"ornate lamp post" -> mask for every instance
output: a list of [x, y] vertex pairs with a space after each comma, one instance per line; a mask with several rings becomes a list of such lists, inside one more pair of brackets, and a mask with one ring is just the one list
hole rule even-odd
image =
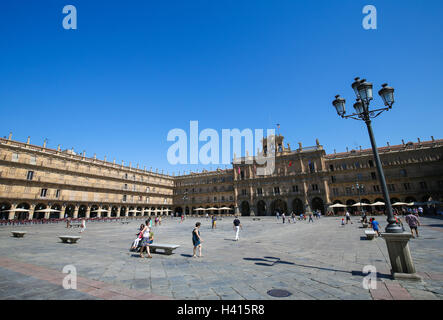
[[384, 103], [385, 107], [371, 110], [369, 108], [370, 103], [373, 98], [373, 84], [364, 79], [356, 78], [352, 86], [356, 96], [356, 101], [354, 104], [355, 113], [346, 116], [345, 99], [337, 95], [332, 103], [336, 110], [338, 115], [344, 118], [350, 118], [364, 121], [366, 124], [372, 148], [378, 174], [379, 181], [381, 185], [387, 211], [387, 220], [388, 224], [382, 236], [386, 241], [391, 263], [394, 278], [403, 278], [401, 277], [416, 279], [420, 277], [415, 274], [415, 268], [411, 256], [408, 243], [409, 239], [413, 236], [409, 233], [404, 232], [400, 225], [397, 224], [394, 217], [384, 174], [373, 132], [371, 124], [371, 119], [375, 118], [385, 111], [389, 111], [394, 103], [394, 88], [390, 87], [386, 84], [382, 84], [382, 89], [378, 92]]
[[362, 205], [361, 204], [361, 194], [364, 190], [364, 185], [360, 185], [357, 181], [356, 184], [351, 187], [353, 191], [356, 190], [357, 190], [360, 206], [359, 205], [361, 213], [362, 212], [364, 212], [364, 209]]

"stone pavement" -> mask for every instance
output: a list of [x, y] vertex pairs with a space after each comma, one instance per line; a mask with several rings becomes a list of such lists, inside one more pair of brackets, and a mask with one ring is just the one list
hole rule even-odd
[[[443, 299], [443, 251], [441, 245], [443, 237], [443, 220], [422, 217], [421, 237], [410, 241], [411, 252], [418, 272], [423, 277], [422, 281], [392, 280], [385, 242], [381, 237], [371, 241], [366, 240], [357, 218], [353, 218], [354, 224], [340, 226], [340, 219], [335, 217], [323, 217], [313, 223], [298, 220], [296, 224], [283, 224], [274, 217], [260, 217], [261, 221], [253, 221], [251, 217], [240, 217], [244, 229], [240, 233], [240, 241], [233, 241], [232, 217], [217, 221], [217, 230], [211, 230], [210, 218], [188, 218], [182, 223], [176, 218], [163, 219], [162, 226], [154, 227], [155, 241], [181, 245], [173, 255], [154, 254], [152, 259], [143, 259], [128, 250], [142, 220], [124, 224], [113, 222], [89, 223], [77, 244], [63, 244], [56, 236], [66, 234], [79, 235], [77, 227], [67, 230], [64, 224], [0, 227], [0, 299], [198, 299], [215, 300], [224, 299], [341, 299], [346, 300]], [[191, 232], [196, 221], [202, 221], [203, 258], [192, 258]], [[66, 265], [75, 265], [78, 277], [78, 290], [67, 290], [62, 288], [62, 280], [67, 275], [61, 272]], [[363, 268], [368, 264], [377, 268], [377, 289], [363, 289]], [[288, 290], [292, 294], [285, 298], [275, 298], [266, 293], [272, 289]], [[12, 238], [11, 230], [24, 230], [28, 232], [24, 238]], [[383, 228], [386, 223], [381, 216], [378, 220]]]

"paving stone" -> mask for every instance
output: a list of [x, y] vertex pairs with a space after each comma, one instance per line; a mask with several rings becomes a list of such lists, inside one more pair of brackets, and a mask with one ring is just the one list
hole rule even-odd
[[[212, 230], [202, 221], [203, 251], [204, 257], [200, 259], [190, 258], [192, 247], [189, 235], [197, 219], [188, 219], [182, 224], [175, 220], [166, 219], [162, 226], [155, 228], [156, 241], [182, 245], [173, 255], [153, 254], [153, 259], [141, 259], [127, 250], [133, 239], [138, 222], [127, 225], [100, 223], [91, 223], [77, 245], [65, 245], [57, 241], [57, 234], [67, 231], [62, 224], [28, 226], [29, 236], [19, 243], [11, 236], [8, 227], [0, 227], [0, 298], [39, 299], [46, 295], [52, 299], [58, 294], [70, 299], [100, 299], [87, 294], [96, 289], [106, 290], [106, 286], [120, 286], [137, 294], [160, 293], [182, 299], [193, 299], [214, 297], [225, 299], [271, 299], [266, 292], [272, 288], [286, 289], [294, 294], [286, 299], [407, 299], [441, 299], [443, 295], [443, 260], [440, 243], [443, 239], [443, 232], [425, 225], [435, 223], [434, 219], [422, 218], [421, 238], [410, 241], [411, 252], [417, 269], [423, 277], [423, 282], [395, 281], [390, 278], [390, 266], [385, 241], [379, 238], [373, 241], [361, 241], [362, 231], [357, 223], [338, 228], [339, 220], [335, 218], [323, 218], [312, 224], [299, 221], [295, 224], [283, 224], [272, 217], [264, 217], [259, 221], [254, 221], [250, 218], [242, 217], [243, 229], [240, 242], [233, 242], [232, 222], [230, 218], [219, 221], [217, 230]], [[68, 263], [76, 267], [79, 280], [80, 295], [59, 290], [64, 276], [61, 271]], [[365, 265], [374, 265], [377, 269], [383, 288], [375, 290], [367, 290], [362, 287], [362, 270]], [[105, 293], [99, 290], [96, 295], [103, 294], [103, 298], [114, 299], [129, 297], [122, 292]], [[268, 232], [273, 235], [272, 243], [263, 240]], [[23, 290], [19, 286], [37, 288], [36, 292]], [[57, 270], [57, 274], [46, 274], [46, 269]], [[9, 272], [10, 269], [24, 271], [20, 273]], [[381, 228], [387, 223], [380, 218]]]

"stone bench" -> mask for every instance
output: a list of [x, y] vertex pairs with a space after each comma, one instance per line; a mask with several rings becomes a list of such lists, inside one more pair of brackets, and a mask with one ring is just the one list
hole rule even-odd
[[367, 239], [370, 240], [374, 239], [377, 234], [375, 231], [371, 230], [365, 230], [365, 234]]
[[262, 219], [258, 218], [253, 218], [253, 221], [260, 221]]
[[157, 249], [161, 249], [164, 250], [165, 254], [170, 255], [174, 252], [172, 251], [176, 249], [181, 246], [179, 245], [164, 244], [158, 243], [154, 243], [149, 245], [150, 251], [153, 253], [155, 253]]
[[20, 238], [24, 237], [24, 235], [28, 232], [22, 231], [11, 231], [11, 232], [14, 238], [15, 237]]
[[73, 222], [75, 223], [70, 223], [70, 227], [81, 227], [81, 223], [79, 223]]
[[78, 236], [59, 236], [59, 237], [62, 241], [64, 243], [75, 243], [82, 237]]

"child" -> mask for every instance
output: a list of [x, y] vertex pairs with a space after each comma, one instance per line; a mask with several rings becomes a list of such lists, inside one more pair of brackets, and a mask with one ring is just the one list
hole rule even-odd
[[139, 231], [137, 234], [137, 238], [134, 241], [131, 247], [131, 250], [135, 250], [137, 248], [139, 243], [143, 237], [143, 235], [142, 230], [143, 230], [145, 225], [143, 224], [141, 224]]
[[379, 236], [380, 236], [379, 227], [379, 223], [374, 219], [376, 218], [372, 218], [371, 224], [373, 229], [377, 234]]
[[342, 218], [341, 223], [342, 227], [343, 226], [345, 225], [345, 221], [344, 218]]

